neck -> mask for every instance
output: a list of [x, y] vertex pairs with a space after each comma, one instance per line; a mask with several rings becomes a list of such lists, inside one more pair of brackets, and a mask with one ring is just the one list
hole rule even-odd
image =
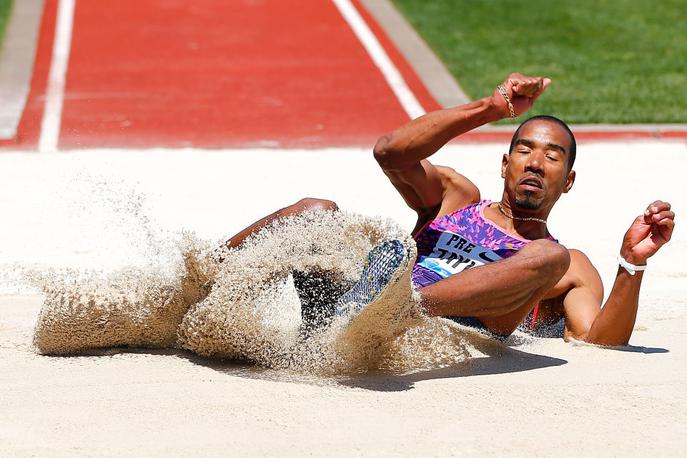
[[548, 236], [547, 223], [546, 217], [548, 213], [543, 215], [538, 212], [524, 212], [517, 209], [515, 211], [506, 198], [499, 202], [494, 202], [488, 208], [489, 212], [487, 216], [498, 224], [512, 233], [526, 239], [532, 240], [544, 238]]

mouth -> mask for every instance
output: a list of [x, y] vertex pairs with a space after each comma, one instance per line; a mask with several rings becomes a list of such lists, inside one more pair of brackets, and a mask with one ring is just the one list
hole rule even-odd
[[543, 182], [539, 177], [531, 176], [521, 180], [519, 184], [527, 189], [532, 190], [543, 190]]

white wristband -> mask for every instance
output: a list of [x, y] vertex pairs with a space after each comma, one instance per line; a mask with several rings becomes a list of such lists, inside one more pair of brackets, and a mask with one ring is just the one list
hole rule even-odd
[[646, 264], [644, 265], [636, 265], [632, 264], [627, 261], [621, 256], [619, 254], [618, 259], [619, 265], [625, 269], [629, 274], [634, 276], [636, 272], [646, 270], [647, 266]]

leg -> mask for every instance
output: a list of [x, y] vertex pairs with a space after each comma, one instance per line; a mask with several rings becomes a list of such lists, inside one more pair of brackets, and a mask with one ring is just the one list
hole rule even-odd
[[329, 272], [323, 271], [294, 271], [292, 274], [295, 288], [298, 294], [301, 304], [301, 315], [302, 321], [301, 334], [306, 337], [315, 329], [325, 326], [334, 317], [337, 300], [352, 286], [336, 278]]
[[321, 199], [309, 198], [305, 198], [289, 206], [281, 209], [261, 219], [230, 238], [226, 243], [227, 248], [234, 248], [240, 246], [244, 240], [254, 233], [276, 220], [295, 215], [311, 210], [328, 210], [333, 211], [338, 210], [337, 204], [332, 201]]
[[556, 243], [544, 240], [538, 240], [532, 242], [515, 255], [509, 258], [457, 274], [421, 289], [422, 303], [428, 314], [432, 316], [449, 316], [476, 317], [491, 331], [501, 334], [511, 334], [538, 301], [542, 299], [547, 291], [554, 286], [567, 271], [570, 261], [568, 250]]
[[[327, 321], [333, 315], [335, 301], [346, 291], [346, 286], [335, 280], [329, 272], [310, 272], [294, 271], [292, 273], [295, 287], [301, 301], [301, 313], [303, 321], [302, 332], [306, 334]], [[239, 246], [251, 235], [277, 220], [300, 214], [306, 211], [319, 210], [335, 211], [339, 209], [336, 203], [328, 200], [311, 198], [304, 198], [294, 204], [279, 210], [261, 219], [232, 237], [226, 243], [227, 248], [234, 248]]]

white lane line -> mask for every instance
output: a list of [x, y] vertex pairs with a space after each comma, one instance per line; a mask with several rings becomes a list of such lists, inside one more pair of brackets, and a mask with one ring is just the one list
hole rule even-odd
[[349, 0], [332, 0], [365, 48], [375, 64], [380, 70], [384, 77], [406, 112], [411, 119], [421, 116], [426, 112], [408, 86], [397, 68], [393, 63], [369, 27]]
[[57, 13], [57, 18], [51, 64], [49, 75], [45, 108], [42, 121], [38, 152], [51, 153], [57, 151], [59, 138], [67, 70], [72, 38], [73, 19], [76, 0], [60, 0]]

